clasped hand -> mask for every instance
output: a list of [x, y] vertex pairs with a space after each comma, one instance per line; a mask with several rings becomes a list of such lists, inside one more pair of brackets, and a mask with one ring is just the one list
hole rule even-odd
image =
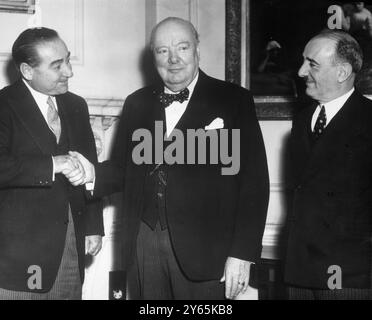
[[79, 153], [74, 151], [70, 151], [68, 155], [53, 156], [54, 166], [54, 170], [55, 174], [61, 173], [61, 174], [65, 175], [72, 185], [76, 186], [95, 181], [94, 180], [95, 174], [94, 166], [83, 156]]

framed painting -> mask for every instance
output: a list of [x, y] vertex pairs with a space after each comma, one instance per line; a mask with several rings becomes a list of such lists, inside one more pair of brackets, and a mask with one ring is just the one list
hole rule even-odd
[[[371, 8], [361, 2], [340, 3], [328, 0], [307, 0], [303, 1], [289, 0], [226, 0], [226, 79], [241, 85], [251, 90], [255, 100], [258, 118], [262, 120], [286, 120], [291, 119], [294, 109], [308, 103], [308, 99], [304, 93], [305, 89], [304, 81], [296, 75], [303, 61], [302, 53], [306, 44], [310, 38], [322, 30], [328, 28], [337, 28], [349, 32], [359, 41], [364, 53], [364, 66], [357, 79], [356, 85], [361, 92], [368, 95], [372, 93], [372, 19]], [[364, 22], [359, 21], [362, 14]]]
[[12, 12], [19, 13], [24, 13], [33, 14], [35, 11], [35, 0], [0, 0], [0, 11]]

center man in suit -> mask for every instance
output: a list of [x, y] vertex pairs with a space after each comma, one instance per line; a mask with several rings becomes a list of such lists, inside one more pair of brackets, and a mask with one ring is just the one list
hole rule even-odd
[[[163, 83], [141, 89], [128, 96], [125, 103], [112, 159], [96, 166], [94, 194], [98, 196], [124, 189], [124, 251], [125, 263], [129, 270], [128, 277], [131, 297], [137, 299], [216, 299], [233, 298], [247, 290], [251, 264], [260, 261], [263, 233], [266, 219], [269, 190], [267, 163], [264, 145], [251, 94], [241, 87], [209, 77], [199, 69], [199, 37], [192, 24], [179, 18], [166, 18], [153, 29], [150, 44], [156, 68]], [[240, 141], [232, 141], [238, 144], [230, 147], [236, 153], [231, 156], [240, 163], [240, 169], [230, 175], [221, 175], [222, 163], [212, 164], [170, 164], [166, 162], [137, 165], [134, 160], [135, 149], [139, 142], [132, 137], [140, 128], [152, 133], [152, 150], [158, 147], [156, 142], [159, 122], [164, 124], [160, 140], [176, 131], [182, 134], [186, 142], [187, 130], [198, 129], [204, 133], [210, 128], [221, 140], [222, 133], [219, 129], [225, 129], [231, 134], [233, 129], [239, 129]], [[89, 181], [93, 180], [93, 169], [82, 156], [75, 154], [83, 164]], [[207, 159], [217, 156], [204, 150]], [[185, 159], [193, 152], [186, 149]], [[164, 147], [169, 146], [170, 142], [165, 140]], [[221, 148], [228, 148], [226, 143]]]
[[285, 265], [285, 280], [289, 286], [289, 299], [371, 299], [372, 223], [372, 102], [360, 94], [354, 87], [355, 78], [361, 68], [363, 59], [361, 49], [355, 39], [345, 32], [334, 30], [328, 30], [319, 34], [309, 41], [303, 53], [304, 61], [298, 75], [306, 81], [306, 94], [315, 100], [314, 104], [298, 114], [293, 122], [291, 141], [291, 148], [294, 195], [292, 213], [289, 219], [289, 237]]
[[94, 255], [100, 250], [103, 231], [102, 214], [102, 205], [100, 201], [87, 201], [84, 187], [73, 187], [65, 177], [66, 174], [76, 179], [82, 178], [84, 173], [68, 154], [68, 150], [78, 150], [95, 164], [97, 160], [95, 144], [89, 121], [88, 109], [85, 101], [80, 97], [68, 92], [68, 80], [73, 75], [70, 60], [70, 52], [55, 30], [44, 28], [25, 29], [19, 36], [12, 47], [13, 60], [20, 72], [20, 78], [13, 84], [0, 90], [0, 299], [81, 299], [81, 288], [84, 277], [84, 268], [85, 240], [87, 252]]

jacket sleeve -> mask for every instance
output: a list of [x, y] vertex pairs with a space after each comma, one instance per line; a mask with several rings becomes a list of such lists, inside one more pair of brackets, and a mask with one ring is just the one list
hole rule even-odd
[[125, 102], [116, 135], [112, 153], [110, 160], [100, 163], [95, 167], [96, 177], [94, 191], [94, 196], [97, 197], [105, 196], [116, 192], [123, 191], [125, 184], [124, 178], [125, 170], [125, 165], [127, 160], [131, 139], [129, 132], [129, 124], [131, 105], [131, 96], [128, 96]]
[[258, 262], [261, 256], [262, 248], [262, 239], [265, 227], [269, 196], [269, 179], [266, 155], [263, 138], [256, 115], [253, 98], [248, 91], [244, 91], [241, 98], [237, 119], [237, 126], [240, 130], [240, 153], [241, 157], [240, 161], [241, 165], [238, 175], [239, 191], [239, 196], [236, 216], [235, 231], [230, 256], [245, 260], [252, 262]]
[[10, 111], [2, 100], [0, 100], [0, 188], [19, 187], [50, 187], [52, 183], [53, 167], [52, 155], [34, 154], [16, 155], [12, 152], [13, 124], [13, 119]]
[[[86, 197], [86, 201], [84, 218], [85, 224], [85, 235], [104, 235], [103, 214], [103, 200], [99, 198]], [[88, 138], [84, 141], [86, 153], [85, 155], [90, 162], [94, 164], [98, 163], [95, 141], [92, 129], [90, 124], [88, 107], [84, 99], [81, 98], [82, 102], [81, 104], [82, 108], [82, 118], [81, 123]]]

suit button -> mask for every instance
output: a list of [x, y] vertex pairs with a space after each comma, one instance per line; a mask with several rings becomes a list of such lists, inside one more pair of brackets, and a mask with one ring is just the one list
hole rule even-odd
[[82, 212], [80, 211], [76, 213], [79, 215], [82, 215]]
[[298, 185], [296, 188], [296, 191], [298, 191], [302, 189], [302, 185]]

